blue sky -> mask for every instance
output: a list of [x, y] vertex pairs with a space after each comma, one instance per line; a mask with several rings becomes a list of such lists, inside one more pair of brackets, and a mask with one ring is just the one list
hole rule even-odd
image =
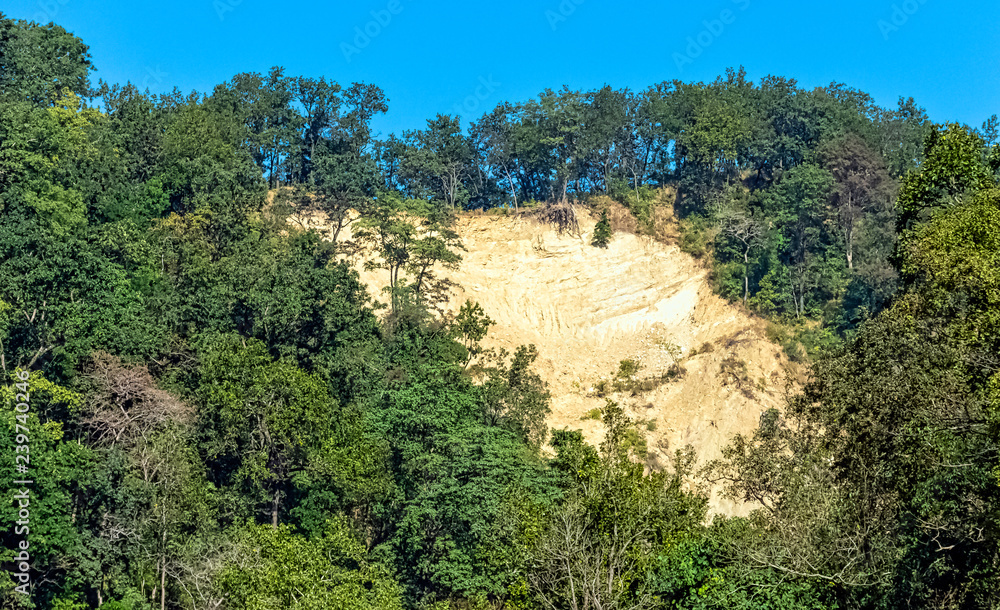
[[898, 96], [913, 96], [935, 121], [959, 121], [977, 126], [1000, 108], [1000, 3], [929, 0], [799, 3], [758, 0], [715, 0], [708, 2], [614, 2], [607, 0], [527, 0], [431, 3], [424, 0], [364, 0], [353, 3], [245, 0], [176, 0], [170, 3], [78, 0], [4, 0], [3, 10], [9, 17], [58, 22], [88, 42], [99, 77], [114, 83], [129, 80], [158, 93], [173, 89], [206, 91], [237, 73], [283, 65], [289, 75], [325, 76], [344, 84], [362, 80], [382, 87], [390, 101], [390, 111], [375, 124], [381, 134], [422, 127], [428, 117], [465, 108], [464, 119], [471, 119], [504, 100], [524, 100], [549, 87], [593, 88], [606, 84], [637, 89], [665, 80], [712, 80], [730, 66], [744, 65], [753, 80], [770, 73], [795, 78], [806, 88], [840, 81], [871, 93], [880, 104], [894, 106]]

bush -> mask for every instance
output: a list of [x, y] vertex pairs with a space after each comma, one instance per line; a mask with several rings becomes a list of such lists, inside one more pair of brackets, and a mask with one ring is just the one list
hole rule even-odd
[[783, 342], [787, 340], [788, 336], [787, 330], [780, 325], [773, 322], [768, 322], [765, 329], [765, 337], [771, 342], [775, 344], [783, 344]]
[[653, 215], [656, 197], [656, 192], [651, 186], [643, 185], [638, 190], [638, 194], [634, 191], [630, 190], [625, 200], [627, 206], [636, 218], [647, 234], [651, 234], [653, 227]]
[[766, 325], [765, 334], [768, 340], [781, 346], [791, 362], [804, 363], [836, 348], [842, 343], [842, 339], [830, 327], [813, 324], [795, 327], [790, 327], [777, 323], [771, 322]]
[[724, 263], [716, 261], [713, 262], [710, 280], [714, 289], [715, 293], [732, 302], [741, 302], [744, 294], [744, 265], [740, 262], [728, 262]]
[[681, 346], [666, 338], [660, 338], [656, 340], [656, 344], [663, 352], [667, 354], [670, 359], [672, 364], [676, 364], [680, 361], [683, 351]]
[[608, 217], [607, 210], [603, 210], [601, 216], [601, 217], [595, 227], [592, 242], [593, 247], [607, 248], [612, 234], [612, 229]]
[[683, 365], [676, 363], [667, 368], [667, 372], [660, 378], [666, 381], [671, 381], [675, 379], [679, 379], [686, 375], [686, 369]]
[[818, 358], [823, 354], [833, 350], [840, 346], [842, 341], [830, 327], [817, 325], [804, 328], [797, 332], [795, 337], [805, 350], [808, 356], [812, 358]]
[[646, 438], [635, 428], [630, 428], [625, 431], [622, 442], [622, 448], [632, 453], [634, 457], [641, 461], [645, 461], [648, 453], [648, 447]]
[[806, 352], [802, 345], [793, 337], [789, 337], [781, 343], [782, 348], [789, 360], [798, 363], [803, 363], [807, 361], [808, 357]]
[[635, 376], [641, 368], [641, 364], [637, 361], [632, 359], [625, 359], [620, 361], [619, 365], [619, 369], [616, 375], [616, 379], [624, 380], [628, 380]]
[[709, 254], [712, 237], [710, 229], [710, 223], [706, 218], [698, 216], [693, 216], [683, 220], [679, 223], [680, 237], [678, 245], [682, 251], [696, 258], [702, 258]]

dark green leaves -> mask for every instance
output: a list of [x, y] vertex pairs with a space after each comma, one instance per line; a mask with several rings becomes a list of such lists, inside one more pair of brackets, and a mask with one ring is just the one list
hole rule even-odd
[[24, 100], [36, 105], [49, 103], [66, 89], [78, 95], [86, 95], [89, 91], [89, 72], [94, 69], [90, 62], [89, 47], [80, 39], [59, 26], [52, 23], [45, 25], [7, 18], [0, 12], [0, 95], [10, 100]]

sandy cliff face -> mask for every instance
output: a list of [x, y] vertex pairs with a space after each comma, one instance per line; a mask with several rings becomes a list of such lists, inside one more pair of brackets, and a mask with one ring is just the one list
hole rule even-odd
[[[680, 346], [684, 376], [638, 396], [613, 395], [638, 422], [648, 444], [650, 466], [667, 465], [676, 449], [691, 444], [702, 462], [719, 456], [721, 449], [734, 434], [752, 432], [766, 408], [780, 407], [785, 386], [784, 359], [780, 349], [764, 338], [762, 323], [712, 293], [705, 269], [676, 247], [629, 234], [615, 233], [607, 250], [589, 245], [595, 219], [581, 218], [582, 237], [556, 233], [555, 228], [524, 218], [479, 215], [461, 217], [457, 227], [466, 248], [460, 268], [447, 274], [457, 285], [449, 305], [456, 309], [467, 299], [479, 302], [496, 323], [485, 342], [488, 347], [503, 347], [512, 352], [520, 344], [534, 343], [540, 351], [536, 369], [549, 384], [553, 398], [550, 428], [582, 429], [587, 439], [597, 445], [603, 436], [603, 424], [584, 415], [605, 403], [593, 390], [599, 379], [611, 379], [623, 358], [636, 359], [643, 365], [638, 378], [659, 376], [674, 362], [665, 345]], [[746, 373], [742, 382], [722, 372], [723, 360], [746, 362]], [[712, 500], [712, 510], [740, 515], [748, 510], [716, 496]], [[385, 282], [380, 273], [361, 273], [376, 293]]]

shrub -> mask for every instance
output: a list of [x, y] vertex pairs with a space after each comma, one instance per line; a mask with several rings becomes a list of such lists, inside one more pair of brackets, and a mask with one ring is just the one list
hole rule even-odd
[[681, 363], [675, 363], [670, 366], [662, 377], [666, 381], [670, 381], [681, 378], [687, 373], [686, 369]]
[[641, 461], [645, 461], [648, 453], [648, 448], [647, 441], [644, 435], [639, 432], [636, 428], [629, 428], [624, 433], [622, 444], [623, 449], [630, 451], [635, 458]]
[[782, 344], [787, 340], [788, 336], [787, 330], [780, 325], [773, 322], [768, 322], [765, 329], [765, 337], [771, 342], [775, 344]]
[[680, 233], [679, 246], [682, 251], [696, 258], [701, 258], [705, 256], [709, 253], [710, 245], [712, 238], [708, 219], [698, 216], [692, 216], [681, 221], [679, 224]]
[[601, 217], [595, 227], [592, 242], [593, 247], [607, 248], [612, 235], [612, 231], [606, 209], [601, 213]]
[[635, 376], [641, 368], [641, 364], [637, 361], [633, 359], [625, 359], [620, 361], [619, 365], [619, 369], [616, 375], [616, 379], [624, 380], [628, 380]]
[[656, 345], [671, 358], [671, 364], [676, 364], [680, 361], [682, 354], [682, 350], [681, 346], [667, 339], [661, 338], [656, 340]]

